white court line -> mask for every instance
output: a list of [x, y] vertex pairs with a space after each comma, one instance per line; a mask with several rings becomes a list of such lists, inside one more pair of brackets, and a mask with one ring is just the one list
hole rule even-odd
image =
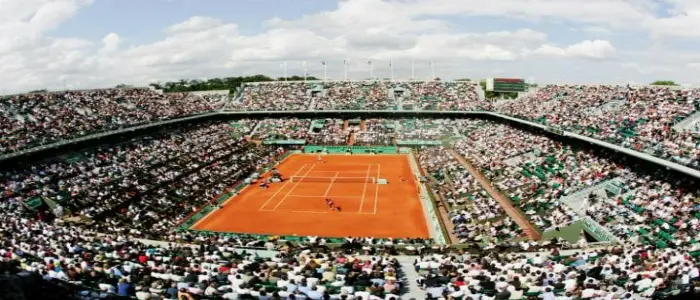
[[342, 173], [359, 174], [363, 174], [367, 172], [365, 171], [330, 171], [317, 170], [312, 172], [313, 173], [333, 173], [338, 172]]
[[289, 195], [289, 197], [293, 197], [312, 198], [320, 198], [324, 197], [332, 199], [337, 198], [361, 198], [361, 196], [325, 196], [319, 195], [315, 196], [307, 195]]
[[313, 211], [295, 210], [288, 211], [286, 210], [280, 210], [280, 212], [284, 212], [303, 213], [324, 214], [333, 213], [344, 214], [348, 213], [353, 214], [361, 214], [363, 213], [349, 212], [342, 211], [342, 212], [323, 211]]
[[367, 179], [371, 170], [371, 164], [369, 164], [366, 172], [365, 179], [366, 177], [365, 181], [362, 196], [360, 205], [358, 213], [362, 213], [363, 204], [364, 204], [365, 195], [367, 187]]
[[380, 174], [380, 168], [381, 164], [378, 164], [377, 171], [377, 176], [375, 179], [375, 197], [374, 206], [374, 210], [373, 214], [377, 214], [378, 195], [378, 189], [379, 183], [378, 185], [377, 180], [379, 180]]
[[[233, 196], [230, 197], [222, 203], [221, 202], [221, 207], [227, 206], [225, 205], [227, 204], [234, 199], [244, 191], [247, 189], [251, 188], [252, 185], [248, 184], [246, 186]], [[213, 212], [210, 212], [190, 227], [191, 228], [195, 227], [197, 225], [201, 222], [213, 215]], [[286, 160], [290, 157], [294, 156], [296, 154], [290, 154], [283, 159], [279, 161], [275, 164], [275, 166], [279, 166], [280, 165]], [[300, 169], [298, 172], [306, 166], [308, 164], [304, 164]], [[266, 172], [265, 174], [269, 173], [270, 172]]]
[[[298, 185], [301, 181], [297, 181], [288, 192], [282, 199], [275, 207], [273, 207], [272, 211], [276, 210], [286, 199], [291, 193]], [[310, 171], [314, 169], [317, 165], [318, 164], [315, 164], [311, 166], [311, 168], [302, 176], [305, 177], [306, 177]]]
[[323, 197], [327, 197], [327, 196], [331, 189], [333, 185], [335, 178], [337, 178], [339, 172], [336, 172], [329, 185], [323, 196]]
[[[273, 195], [269, 197], [267, 201], [259, 208], [259, 211], [268, 210], [266, 209], [262, 209], [267, 206], [267, 204], [283, 190], [291, 181], [291, 179], [287, 179], [289, 180], [283, 184], [281, 188], [276, 191]], [[304, 164], [298, 171], [291, 176], [295, 176], [303, 170], [308, 164]]]

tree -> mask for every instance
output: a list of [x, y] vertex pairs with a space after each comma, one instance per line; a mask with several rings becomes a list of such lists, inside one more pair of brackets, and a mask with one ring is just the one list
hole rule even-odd
[[125, 88], [132, 88], [132, 86], [130, 85], [123, 84], [119, 84], [114, 87], [120, 89]]
[[31, 93], [46, 93], [49, 91], [46, 89], [38, 89], [40, 90], [35, 90], [28, 92]]
[[668, 86], [679, 86], [674, 81], [668, 80], [658, 80], [653, 82], [652, 81], [651, 85]]
[[155, 82], [157, 83], [150, 83], [149, 86], [153, 87], [153, 88], [158, 90], [162, 90], [163, 88], [162, 84], [159, 82]]
[[[196, 79], [192, 80], [181, 79], [177, 81], [161, 83], [151, 83], [149, 85], [157, 89], [161, 89], [165, 92], [183, 92], [196, 91], [219, 90], [229, 90], [229, 92], [233, 92], [240, 86], [245, 83], [252, 82], [265, 82], [278, 80], [283, 82], [285, 78], [279, 78], [275, 79], [264, 75], [255, 75], [253, 76], [244, 76], [220, 78], [214, 78], [203, 80]], [[292, 76], [286, 78], [289, 81], [303, 81], [305, 77], [299, 76]], [[307, 76], [306, 80], [318, 80], [318, 78], [311, 76]]]

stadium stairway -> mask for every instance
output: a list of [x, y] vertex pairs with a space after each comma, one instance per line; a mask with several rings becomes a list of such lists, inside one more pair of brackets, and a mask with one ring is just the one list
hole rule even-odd
[[259, 121], [259, 123], [258, 121], [248, 135], [253, 136], [260, 126], [261, 126], [262, 122], [263, 121]]
[[454, 150], [449, 149], [453, 156], [457, 159], [459, 163], [463, 165], [479, 183], [482, 187], [485, 190], [499, 203], [508, 216], [510, 216], [523, 231], [530, 240], [534, 240], [536, 241], [541, 239], [541, 235], [523, 214], [514, 207], [512, 201], [505, 195], [492, 186], [488, 179], [485, 178], [483, 174], [471, 165], [467, 160]]
[[693, 114], [687, 117], [673, 126], [673, 129], [677, 131], [690, 130], [691, 130], [695, 128], [696, 124], [700, 124], [700, 111], [698, 111]]
[[403, 286], [407, 288], [406, 292], [401, 295], [401, 299], [416, 299], [418, 300], [427, 298], [427, 294], [425, 290], [421, 289], [417, 282], [419, 275], [415, 268], [413, 264], [416, 258], [417, 257], [411, 256], [398, 256], [397, 260], [401, 266], [401, 270], [404, 274], [405, 278], [405, 282], [402, 282]]
[[316, 104], [316, 97], [312, 97], [311, 95], [312, 91], [310, 90], [309, 89], [309, 93], [307, 97], [311, 99], [309, 102], [309, 107], [308, 105], [307, 110], [315, 110]]

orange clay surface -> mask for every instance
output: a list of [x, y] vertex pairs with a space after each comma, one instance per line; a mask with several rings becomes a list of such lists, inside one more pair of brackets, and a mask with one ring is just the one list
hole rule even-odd
[[[338, 237], [402, 237], [427, 238], [429, 235], [418, 194], [418, 190], [408, 162], [409, 156], [402, 155], [325, 155], [319, 163], [317, 155], [292, 154], [275, 167], [286, 180], [280, 183], [273, 183], [266, 189], [260, 188], [258, 184], [253, 184], [244, 189], [241, 193], [227, 200], [220, 209], [214, 211], [192, 226], [192, 229], [225, 232], [260, 234]], [[381, 185], [369, 182], [295, 182], [287, 179], [292, 176], [323, 177], [335, 177], [386, 178], [389, 184]], [[329, 209], [325, 198], [329, 198], [341, 208], [340, 212]]]

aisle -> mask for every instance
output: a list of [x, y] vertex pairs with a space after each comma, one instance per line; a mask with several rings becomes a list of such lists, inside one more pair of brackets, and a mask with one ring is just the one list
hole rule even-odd
[[478, 170], [471, 165], [467, 160], [454, 150], [449, 150], [453, 155], [471, 174], [479, 183], [502, 207], [508, 216], [512, 218], [529, 238], [536, 241], [540, 240], [541, 236], [535, 228], [524, 215], [519, 212], [513, 205], [510, 199], [498, 190], [492, 186], [488, 179]]
[[402, 284], [407, 288], [404, 294], [401, 295], [401, 299], [407, 300], [410, 299], [414, 299], [419, 300], [426, 299], [427, 295], [425, 290], [422, 290], [419, 286], [416, 281], [419, 277], [418, 273], [415, 270], [413, 263], [417, 257], [413, 256], [398, 256], [397, 259], [401, 266], [401, 269], [405, 276], [406, 280]]

